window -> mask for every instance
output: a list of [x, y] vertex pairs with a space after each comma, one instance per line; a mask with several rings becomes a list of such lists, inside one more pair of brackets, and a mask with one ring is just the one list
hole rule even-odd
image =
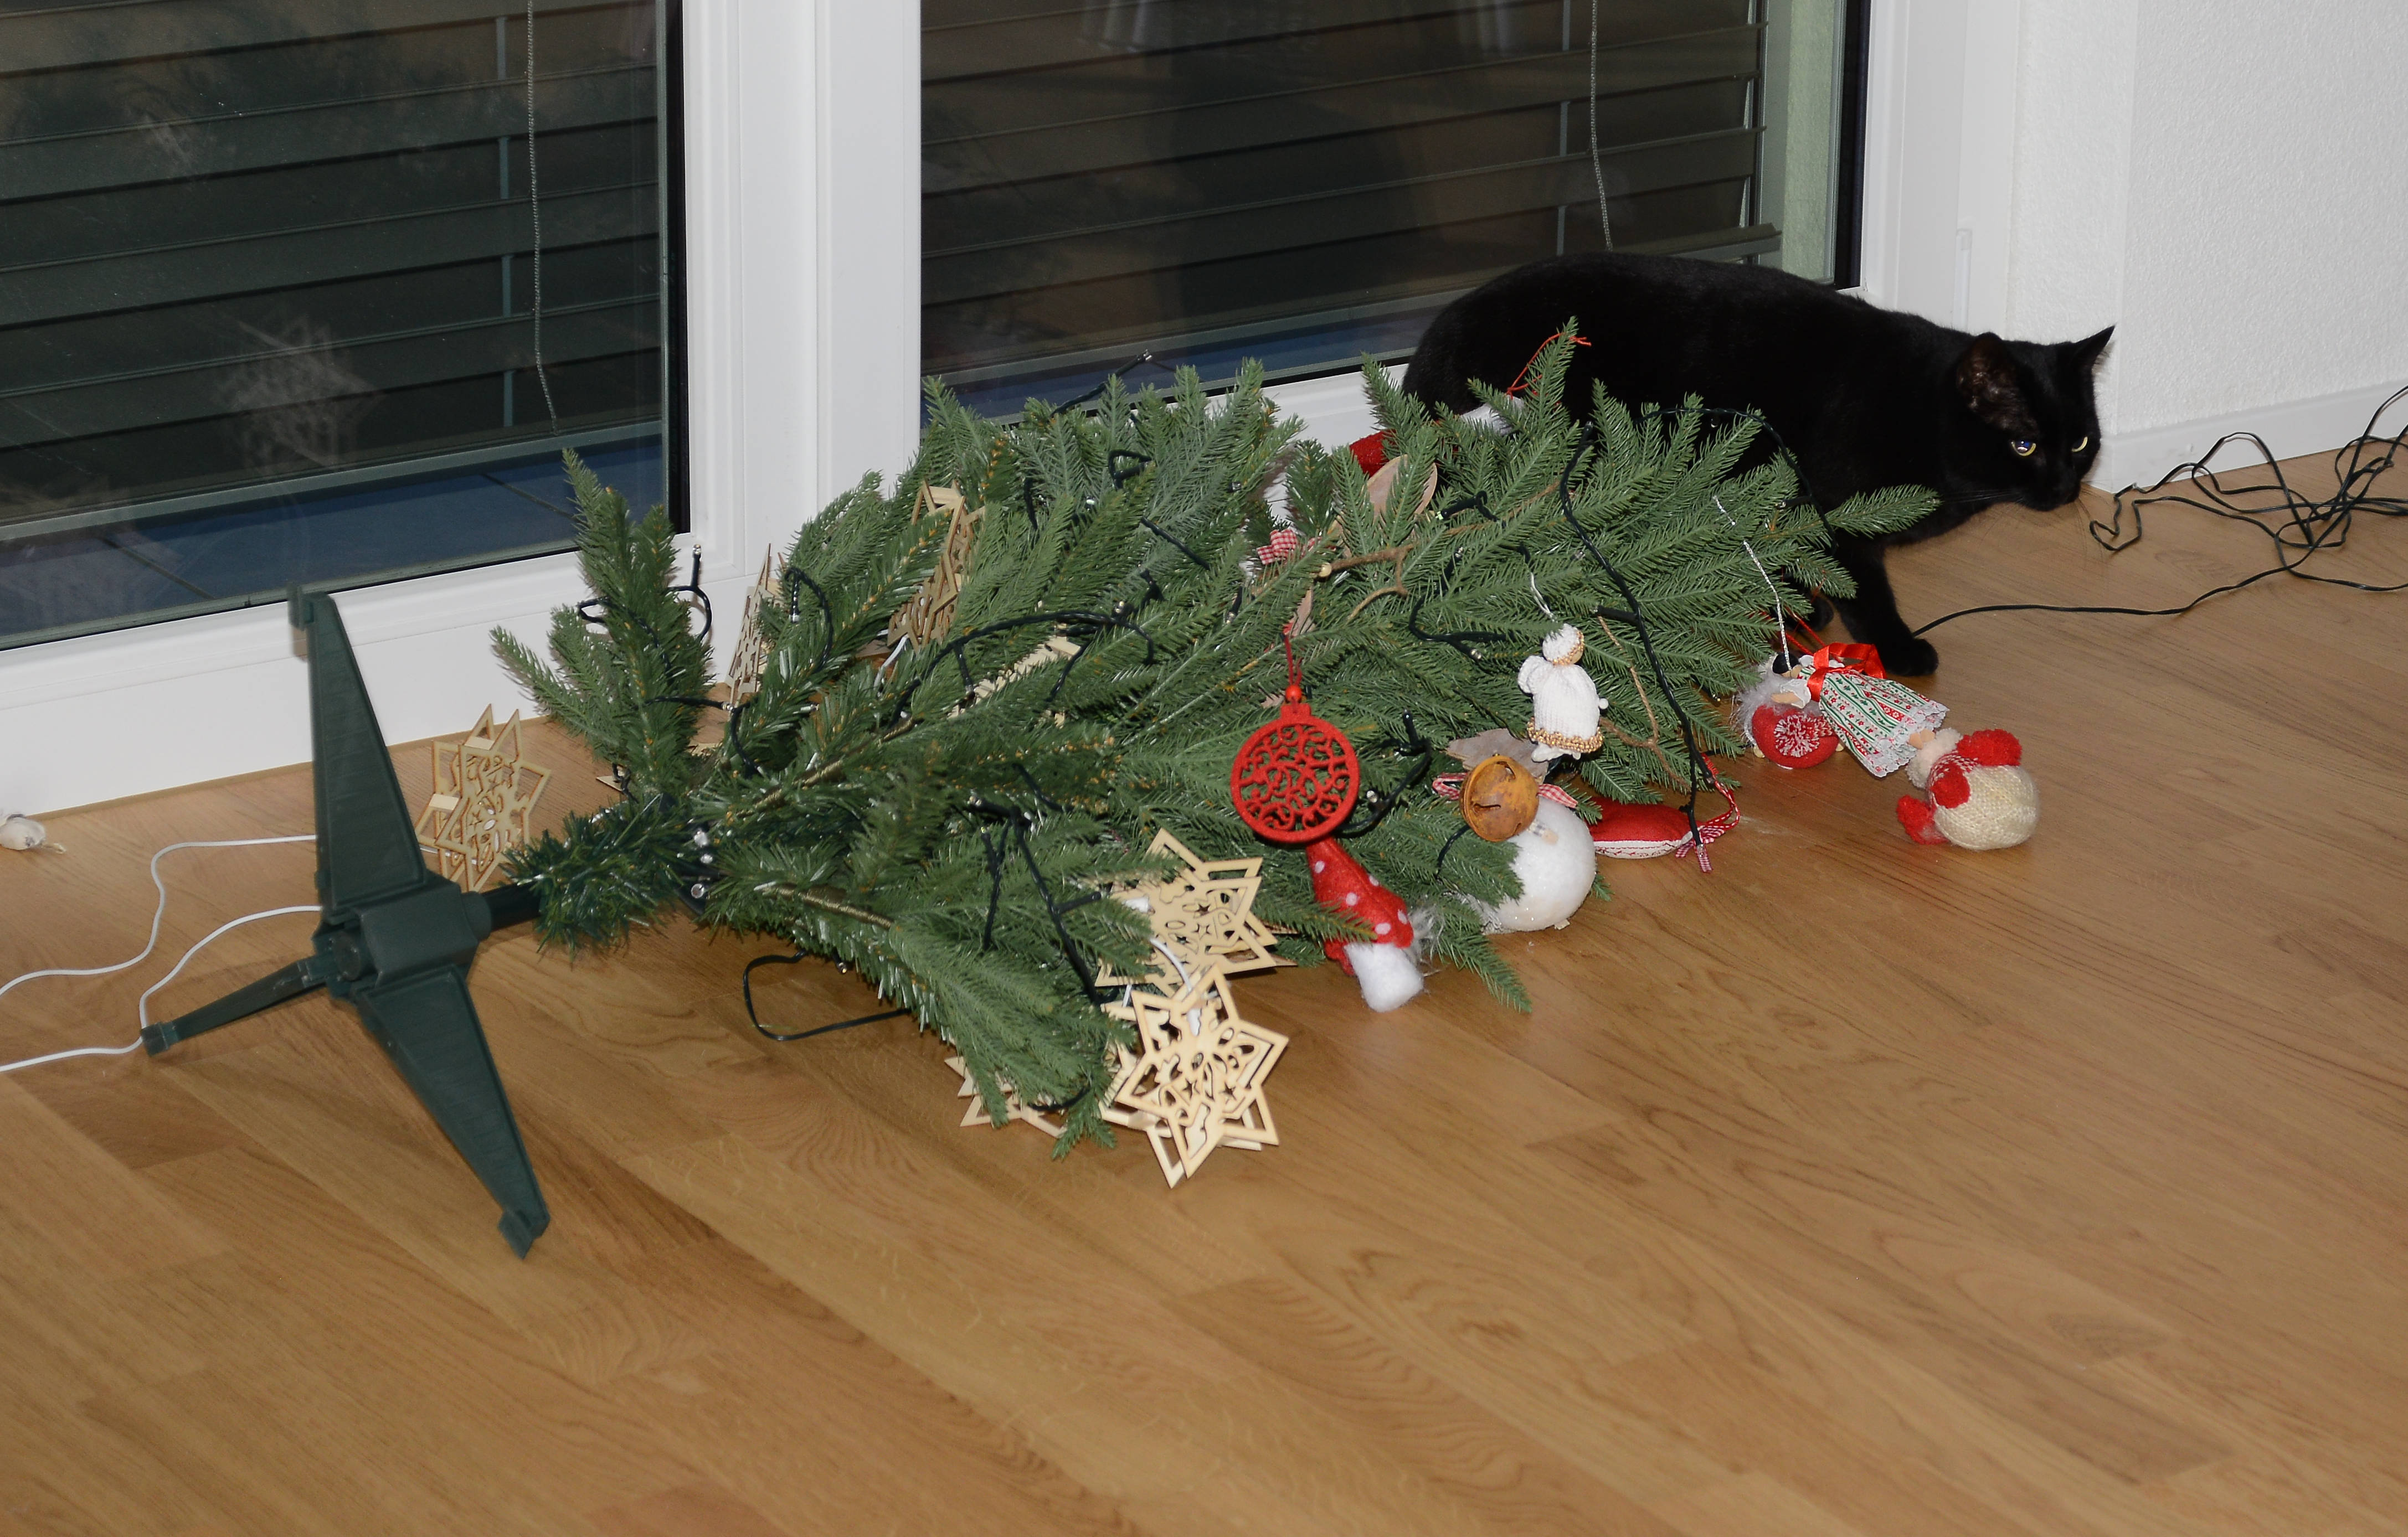
[[[1332, 372], [1362, 355], [1405, 356], [1436, 308], [1492, 276], [1541, 256], [1604, 248], [1597, 186], [1602, 181], [1614, 249], [1775, 263], [1821, 280], [1853, 282], [1855, 159], [1860, 137], [1862, 0], [923, 0], [923, 351], [924, 367], [986, 410], [1010, 410], [1028, 395], [1063, 399], [1142, 353], [1223, 379], [1241, 356], [1261, 358], [1275, 378]], [[1597, 155], [1589, 153], [1593, 63]]]
[[85, 0], [0, 14], [0, 648], [277, 599], [292, 581], [330, 588], [427, 574], [566, 548], [573, 533], [557, 455], [574, 446], [636, 501], [682, 503], [672, 482], [677, 349], [663, 334], [681, 208], [672, 174], [675, 0], [295, 0], [245, 7], [199, 0]]

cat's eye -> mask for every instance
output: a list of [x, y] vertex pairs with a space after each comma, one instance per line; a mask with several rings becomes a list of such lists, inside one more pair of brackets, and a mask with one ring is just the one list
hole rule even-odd
[[2019, 457], [2030, 457], [2036, 450], [2037, 445], [2035, 441], [2028, 438], [2019, 438], [2010, 442], [2008, 446], [2013, 452]]
[[2086, 434], [2071, 445], [2071, 451], [2077, 453], [2082, 452], [2089, 447], [2090, 440]]

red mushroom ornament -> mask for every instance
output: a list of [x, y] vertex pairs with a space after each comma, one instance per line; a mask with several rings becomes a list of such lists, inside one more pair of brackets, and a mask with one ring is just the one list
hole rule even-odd
[[1355, 920], [1371, 931], [1371, 941], [1324, 941], [1325, 953], [1359, 982], [1367, 1005], [1374, 1012], [1385, 1012], [1404, 1004], [1424, 989], [1424, 980], [1412, 953], [1416, 934], [1402, 900], [1383, 886], [1334, 839], [1320, 839], [1306, 847], [1316, 899], [1326, 907]]

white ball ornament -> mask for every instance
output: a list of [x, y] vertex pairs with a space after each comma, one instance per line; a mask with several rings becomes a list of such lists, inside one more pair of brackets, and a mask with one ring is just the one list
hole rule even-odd
[[0, 813], [0, 847], [21, 851], [29, 851], [43, 847], [46, 840], [46, 830], [39, 822], [24, 816]]
[[1478, 904], [1489, 932], [1526, 932], [1565, 926], [1585, 899], [1595, 881], [1597, 854], [1588, 828], [1575, 811], [1552, 799], [1541, 798], [1531, 825], [1507, 840], [1514, 849], [1514, 870], [1523, 889], [1521, 895], [1495, 905]]

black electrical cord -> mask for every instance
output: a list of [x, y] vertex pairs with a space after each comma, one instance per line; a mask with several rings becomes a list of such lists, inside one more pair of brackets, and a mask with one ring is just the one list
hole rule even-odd
[[894, 1009], [792, 1032], [782, 1032], [771, 1030], [760, 1021], [755, 1011], [751, 978], [755, 968], [766, 964], [793, 965], [810, 957], [799, 951], [790, 955], [769, 955], [754, 958], [743, 969], [742, 990], [749, 1019], [757, 1032], [772, 1041], [792, 1042], [910, 1014], [909, 1009]]
[[[1593, 418], [1584, 427], [1555, 485], [1563, 515], [1598, 565], [1607, 574], [1627, 605], [1627, 621], [1631, 624], [1665, 700], [1674, 715], [1689, 765], [1688, 795], [1682, 808], [1692, 847], [1698, 849], [1702, 862], [1706, 839], [1695, 817], [1697, 802], [1713, 774], [1698, 744], [1694, 728], [1656, 651], [1643, 612], [1631, 586], [1603, 552], [1575, 514], [1571, 488], [1572, 476], [1581, 460], [1598, 444], [1598, 433]], [[1621, 619], [1625, 616], [1601, 607], [1598, 614]]]
[[[2128, 486], [2117, 492], [2111, 519], [2087, 525], [2093, 539], [2112, 554], [2132, 548], [2143, 537], [2143, 509], [2162, 505], [2183, 505], [2255, 527], [2273, 542], [2277, 563], [2237, 581], [2212, 588], [2175, 608], [2028, 604], [1984, 605], [1946, 614], [1913, 631], [1918, 636], [1956, 619], [1985, 613], [2022, 612], [2180, 617], [2211, 599], [2281, 575], [2370, 592], [2408, 591], [2408, 582], [2375, 584], [2322, 575], [2303, 569], [2313, 555], [2344, 546], [2360, 510], [2385, 517], [2408, 517], [2408, 495], [2374, 496], [2372, 483], [2408, 454], [2408, 427], [2386, 439], [2374, 434], [2380, 417], [2408, 398], [2408, 387], [2387, 397], [2371, 416], [2364, 433], [2333, 453], [2337, 488], [2329, 498], [2311, 498], [2293, 487], [2270, 447], [2255, 433], [2234, 433], [2220, 439], [2200, 459], [2182, 464], [2147, 487]], [[2267, 470], [2271, 481], [2230, 485], [2211, 466], [2218, 453], [2235, 442], [2252, 445], [2264, 463], [2242, 468]], [[2249, 505], [2236, 499], [2270, 493], [2277, 498], [2272, 505]], [[2186, 481], [2189, 494], [2165, 490], [2176, 481]], [[2128, 509], [2132, 520], [2128, 538], [2122, 529]]]

